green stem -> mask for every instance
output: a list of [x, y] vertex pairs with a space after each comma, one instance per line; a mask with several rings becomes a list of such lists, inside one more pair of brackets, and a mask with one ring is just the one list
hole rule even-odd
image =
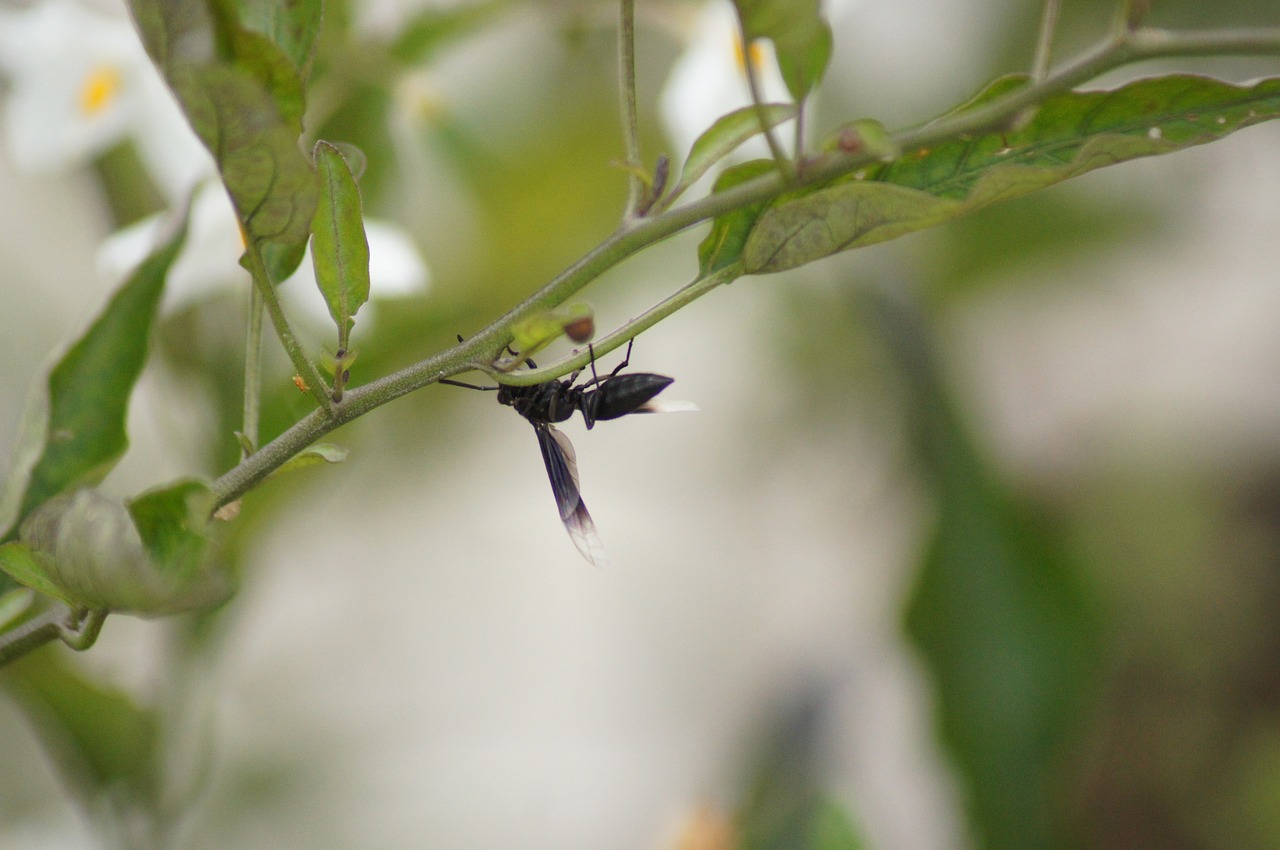
[[62, 632], [61, 618], [65, 616], [65, 609], [52, 609], [37, 616], [16, 628], [0, 633], [0, 667], [58, 638]]
[[74, 650], [79, 651], [87, 650], [95, 643], [108, 614], [107, 610], [93, 610], [85, 613], [83, 619], [73, 628], [64, 627], [61, 631], [59, 636], [65, 644]]
[[[812, 159], [790, 184], [778, 174], [765, 175], [662, 213], [627, 222], [568, 269], [464, 343], [349, 392], [341, 405], [313, 412], [216, 481], [213, 486], [219, 506], [239, 497], [300, 451], [335, 428], [405, 394], [464, 371], [489, 368], [511, 338], [510, 327], [535, 312], [555, 307], [629, 256], [687, 228], [729, 212], [769, 200], [791, 188], [815, 185], [870, 164], [879, 154], [866, 151], [849, 154], [835, 153]], [[900, 150], [909, 151], [931, 146], [953, 138], [1000, 128], [1046, 97], [1069, 89], [1114, 68], [1140, 60], [1179, 56], [1280, 53], [1280, 27], [1261, 30], [1229, 30], [1178, 33], [1145, 29], [1119, 35], [1039, 81], [1013, 91], [978, 108], [946, 116], [925, 125], [896, 134], [893, 139]], [[504, 384], [533, 384], [563, 375], [585, 362], [581, 355], [545, 369], [501, 376]], [[653, 310], [685, 303], [721, 282], [728, 268], [710, 279], [685, 286]], [[655, 314], [651, 311], [611, 332], [608, 345], [635, 336]]]
[[1052, 45], [1060, 9], [1060, 0], [1045, 0], [1038, 36], [1035, 55], [1032, 67], [1032, 79], [1041, 81], [1048, 73], [1050, 67], [1052, 51]]
[[246, 249], [242, 262], [251, 275], [255, 286], [271, 319], [276, 332], [298, 375], [302, 377], [308, 389], [317, 400], [323, 410], [331, 413], [334, 405], [326, 390], [326, 383], [315, 366], [307, 356], [291, 330], [265, 266], [260, 247], [251, 243]]
[[[759, 82], [757, 70], [751, 56], [751, 44], [743, 17], [738, 13], [739, 35], [743, 58], [743, 65], [752, 102], [764, 137], [781, 175], [789, 181], [794, 177], [795, 170], [778, 140], [769, 122]], [[797, 115], [798, 122], [802, 116]], [[799, 148], [795, 154], [800, 155]]]
[[806, 98], [796, 104], [796, 113], [794, 121], [793, 149], [796, 153], [796, 159], [803, 162], [805, 156], [806, 144], [805, 132], [806, 124], [806, 106], [808, 99]]
[[0, 667], [59, 638], [70, 647], [78, 651], [86, 650], [95, 643], [108, 613], [104, 610], [76, 613], [59, 604], [43, 612], [20, 626], [0, 634]]
[[731, 282], [742, 275], [741, 263], [733, 263], [705, 277], [696, 279], [682, 287], [649, 309], [593, 342], [590, 350], [584, 350], [549, 365], [512, 374], [486, 370], [496, 378], [500, 376], [504, 383], [533, 384], [541, 383], [557, 378], [586, 366], [593, 356], [600, 357], [622, 346], [641, 333], [717, 287]]
[[635, 55], [635, 0], [621, 0], [619, 30], [619, 85], [624, 139], [628, 178], [628, 191], [624, 216], [624, 220], [634, 217], [642, 202], [645, 187], [637, 169], [641, 168], [641, 158], [637, 110]]
[[246, 348], [244, 370], [244, 387], [242, 432], [251, 446], [256, 449], [259, 443], [259, 434], [261, 383], [262, 324], [264, 303], [256, 286], [250, 289], [249, 313], [246, 331]]

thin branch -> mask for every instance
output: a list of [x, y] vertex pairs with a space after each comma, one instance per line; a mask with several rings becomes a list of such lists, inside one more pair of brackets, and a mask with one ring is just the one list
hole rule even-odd
[[264, 305], [257, 286], [250, 288], [249, 310], [246, 331], [244, 373], [242, 431], [250, 446], [257, 448], [259, 441], [259, 433], [261, 385], [262, 324]]
[[793, 148], [796, 160], [803, 163], [805, 159], [806, 141], [805, 135], [806, 123], [806, 106], [809, 101], [807, 97], [796, 104], [797, 109], [794, 121], [794, 133]]
[[108, 614], [106, 610], [88, 611], [72, 611], [61, 604], [57, 604], [14, 629], [0, 633], [0, 667], [52, 641], [60, 639], [71, 648], [81, 652], [95, 643]]
[[619, 58], [619, 87], [628, 178], [628, 192], [623, 219], [627, 220], [635, 216], [642, 202], [645, 190], [644, 183], [637, 169], [641, 169], [641, 159], [637, 105], [635, 55], [635, 0], [621, 0], [620, 10], [618, 54]]
[[332, 413], [334, 405], [326, 390], [326, 383], [293, 334], [268, 275], [259, 245], [250, 243], [246, 248], [242, 262], [253, 278], [254, 285], [262, 299], [276, 332], [298, 375], [302, 377], [308, 389], [317, 400], [324, 411]]
[[16, 628], [0, 633], [0, 667], [38, 648], [59, 638], [62, 632], [61, 620], [66, 614], [65, 609], [55, 608], [44, 612]]
[[[705, 277], [698, 278], [682, 287], [644, 312], [623, 324], [608, 334], [595, 340], [589, 351], [579, 351], [550, 365], [520, 372], [518, 378], [522, 384], [533, 384], [545, 382], [585, 367], [593, 357], [605, 355], [627, 343], [641, 333], [719, 286], [730, 283], [742, 275], [741, 264], [733, 263]], [[490, 375], [509, 383], [510, 373], [502, 373], [495, 369], [485, 369]]]
[[1119, 18], [1119, 25], [1129, 31], [1137, 30], [1143, 23], [1151, 8], [1152, 0], [1124, 0]]
[[[788, 189], [816, 185], [872, 163], [880, 154], [865, 151], [850, 153], [835, 152], [814, 159], [790, 182], [774, 172], [653, 216], [641, 218], [615, 232], [562, 273], [464, 343], [349, 392], [342, 405], [313, 412], [217, 480], [213, 486], [220, 506], [242, 495], [294, 455], [333, 429], [405, 394], [464, 371], [487, 369], [511, 338], [510, 326], [536, 312], [556, 307], [612, 267], [641, 250], [687, 228], [729, 212], [772, 199]], [[912, 151], [961, 136], [1005, 127], [1026, 108], [1120, 66], [1147, 59], [1182, 56], [1280, 53], [1280, 28], [1179, 32], [1145, 29], [1120, 34], [1038, 82], [1019, 88], [978, 108], [944, 116], [936, 121], [895, 134], [892, 140], [900, 150]], [[501, 376], [503, 382], [515, 385], [536, 383], [566, 374], [581, 363], [572, 358], [547, 369]], [[652, 311], [614, 331], [600, 351], [648, 326]], [[682, 288], [653, 309], [703, 295], [700, 281]], [[724, 281], [706, 281], [708, 289]]]
[[1052, 46], [1060, 9], [1060, 0], [1045, 0], [1038, 36], [1035, 55], [1032, 66], [1032, 79], [1038, 81], [1043, 79], [1048, 73], [1051, 64]]
[[84, 613], [77, 623], [63, 627], [59, 635], [64, 644], [77, 651], [84, 651], [91, 647], [96, 641], [108, 614], [107, 610], [91, 610]]
[[778, 140], [769, 122], [759, 81], [757, 69], [751, 55], [752, 43], [749, 38], [745, 22], [740, 13], [737, 14], [738, 32], [742, 53], [743, 65], [751, 98], [761, 130], [780, 173], [789, 180], [794, 176], [795, 170]]

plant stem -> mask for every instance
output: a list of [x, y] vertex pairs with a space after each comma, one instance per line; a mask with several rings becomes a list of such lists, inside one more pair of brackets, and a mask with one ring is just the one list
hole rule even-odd
[[242, 432], [250, 445], [256, 449], [259, 442], [259, 433], [261, 384], [262, 323], [264, 304], [258, 289], [255, 285], [250, 290], [249, 310], [246, 331], [246, 343], [244, 372]]
[[[677, 290], [649, 309], [593, 342], [590, 351], [581, 351], [547, 366], [523, 371], [518, 374], [521, 383], [541, 383], [585, 367], [593, 357], [603, 356], [627, 343], [641, 333], [713, 289], [733, 281], [742, 275], [741, 263], [734, 263], [704, 277], [698, 278]], [[496, 378], [498, 373], [495, 369], [492, 373]]]
[[635, 216], [642, 202], [645, 188], [637, 169], [642, 168], [637, 110], [635, 55], [635, 0], [621, 0], [620, 9], [618, 56], [619, 60], [619, 85], [628, 181], [628, 192], [623, 219], [627, 220]]
[[44, 612], [16, 628], [0, 633], [0, 666], [7, 664], [43, 645], [57, 639], [62, 631], [61, 619], [65, 614], [65, 610], [56, 608]]
[[[745, 23], [741, 14], [737, 14], [739, 36], [742, 53], [744, 69], [752, 102], [764, 137], [781, 175], [789, 181], [795, 175], [795, 170], [778, 140], [769, 123], [755, 65], [751, 55], [752, 43], [749, 38]], [[802, 118], [797, 115], [797, 123]], [[800, 155], [799, 148], [795, 154]]]
[[60, 639], [74, 650], [81, 651], [88, 649], [96, 641], [108, 613], [104, 610], [76, 613], [61, 605], [57, 604], [18, 627], [0, 634], [0, 667], [56, 639]]
[[[297, 453], [331, 430], [405, 394], [466, 370], [487, 370], [511, 338], [511, 326], [535, 312], [555, 307], [629, 256], [691, 226], [740, 208], [770, 200], [788, 189], [819, 184], [874, 162], [880, 154], [865, 151], [829, 154], [812, 160], [789, 182], [779, 174], [768, 174], [658, 214], [628, 221], [578, 261], [484, 329], [461, 344], [347, 393], [340, 405], [326, 403], [218, 479], [213, 486], [219, 506], [241, 496]], [[1110, 70], [1140, 60], [1178, 56], [1280, 53], [1280, 28], [1178, 32], [1144, 29], [1117, 35], [1067, 65], [978, 108], [948, 115], [924, 125], [895, 134], [893, 141], [900, 150], [911, 151], [961, 136], [1000, 128], [1046, 97], [1069, 89]], [[737, 275], [735, 266], [683, 287], [649, 311], [628, 322], [603, 339], [597, 348], [602, 354], [702, 294]], [[581, 354], [544, 369], [501, 375], [503, 384], [532, 385], [567, 373], [587, 362]]]
[[1052, 51], [1052, 44], [1060, 9], [1060, 0], [1045, 0], [1039, 30], [1035, 56], [1033, 61], [1031, 73], [1033, 80], [1042, 80], [1048, 73], [1050, 67]]
[[96, 641], [108, 614], [107, 610], [93, 610], [86, 612], [75, 628], [64, 626], [59, 635], [63, 642], [75, 651], [84, 651], [91, 647]]
[[333, 403], [327, 392], [325, 382], [298, 342], [291, 329], [266, 270], [260, 248], [254, 244], [249, 244], [243, 256], [242, 263], [252, 276], [254, 284], [270, 316], [278, 338], [285, 349], [298, 375], [302, 377], [308, 389], [317, 400], [322, 410], [332, 413]]

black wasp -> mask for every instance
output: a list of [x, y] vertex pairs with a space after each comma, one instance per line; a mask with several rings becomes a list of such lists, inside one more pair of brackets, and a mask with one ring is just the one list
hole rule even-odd
[[[654, 402], [654, 397], [673, 382], [673, 378], [650, 373], [619, 374], [629, 363], [631, 348], [630, 342], [624, 359], [614, 370], [602, 378], [596, 374], [593, 349], [591, 353], [591, 378], [577, 385], [578, 371], [568, 377], [531, 385], [500, 385], [496, 387], [483, 387], [441, 378], [440, 383], [488, 391], [496, 390], [498, 403], [512, 407], [533, 425], [562, 521], [577, 549], [592, 564], [602, 566], [608, 562], [594, 523], [581, 497], [574, 449], [569, 439], [553, 425], [568, 420], [575, 411], [580, 412], [589, 430], [598, 421], [615, 419], [625, 415], [679, 409]], [[536, 367], [532, 360], [525, 360], [531, 368]]]

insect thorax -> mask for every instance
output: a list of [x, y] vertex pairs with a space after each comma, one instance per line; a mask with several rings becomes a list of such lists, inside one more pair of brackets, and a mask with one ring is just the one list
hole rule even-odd
[[511, 406], [521, 415], [534, 422], [553, 423], [566, 421], [577, 408], [577, 397], [582, 392], [563, 381], [551, 381], [529, 386], [500, 385], [497, 397], [499, 403]]

